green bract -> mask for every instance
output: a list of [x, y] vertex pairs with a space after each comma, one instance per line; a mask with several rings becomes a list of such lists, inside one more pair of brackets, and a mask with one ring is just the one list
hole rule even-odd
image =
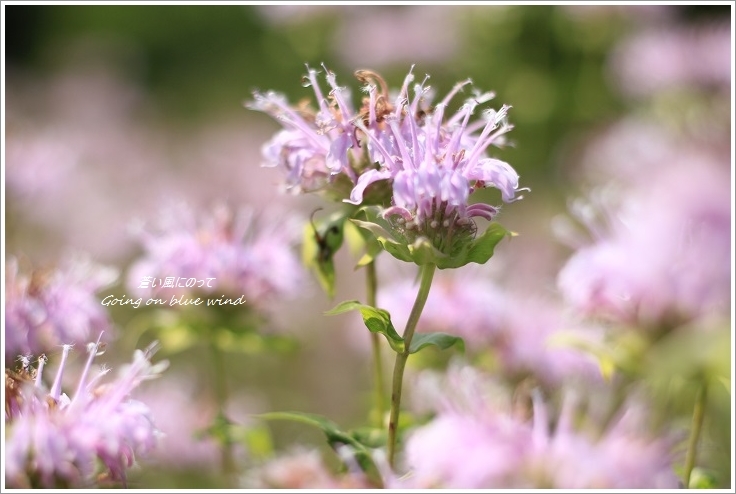
[[364, 214], [365, 220], [350, 219], [354, 224], [363, 229], [370, 231], [385, 250], [397, 259], [419, 265], [434, 264], [440, 269], [457, 268], [472, 262], [482, 264], [488, 261], [493, 255], [496, 245], [506, 236], [515, 235], [498, 223], [491, 223], [487, 229], [480, 235], [473, 238], [467, 238], [461, 243], [455, 243], [450, 254], [444, 253], [435, 247], [429, 239], [424, 236], [419, 236], [412, 240], [397, 230], [391, 222], [383, 218], [382, 213], [383, 209], [375, 206], [361, 208], [359, 214]]

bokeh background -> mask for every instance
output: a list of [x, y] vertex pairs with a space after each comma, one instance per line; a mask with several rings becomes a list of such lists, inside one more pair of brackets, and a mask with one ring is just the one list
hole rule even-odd
[[[120, 270], [120, 280], [104, 293], [126, 294], [125, 275], [142, 251], [130, 225], [152, 220], [168, 200], [181, 200], [203, 212], [219, 201], [294, 214], [304, 222], [321, 202], [314, 197], [281, 194], [279, 170], [261, 167], [260, 147], [280, 126], [266, 115], [243, 108], [254, 90], [277, 90], [295, 102], [312, 94], [300, 84], [306, 68], [325, 64], [357, 95], [356, 69], [369, 68], [382, 74], [392, 87], [398, 87], [412, 64], [417, 75], [431, 74], [430, 83], [441, 96], [469, 76], [480, 89], [496, 91], [495, 104], [511, 104], [511, 146], [494, 152], [520, 172], [522, 186], [532, 188], [526, 198], [504, 209], [500, 221], [519, 234], [512, 249], [502, 249], [483, 270], [510, 286], [533, 283], [553, 291], [555, 274], [571, 252], [552, 228], [570, 200], [597, 183], [596, 161], [625, 162], [626, 153], [648, 154], [662, 140], [648, 139], [650, 132], [686, 133], [730, 163], [732, 11], [730, 6], [610, 6], [443, 6], [421, 5], [392, 6], [108, 5], [61, 6], [5, 5], [5, 201], [6, 253], [34, 266], [52, 266], [69, 252], [80, 251]], [[296, 342], [283, 350], [233, 349], [215, 367], [206, 348], [196, 344], [163, 348], [173, 367], [149, 392], [151, 397], [172, 393], [157, 410], [161, 421], [186, 420], [206, 428], [211, 418], [214, 373], [224, 374], [233, 400], [233, 417], [273, 410], [298, 410], [322, 414], [347, 427], [363, 422], [370, 397], [368, 338], [358, 321], [345, 316], [325, 319], [321, 314], [337, 301], [364, 297], [363, 278], [353, 271], [354, 255], [346, 248], [338, 254], [337, 297], [331, 302], [311, 276], [299, 297], [280, 304], [270, 329]], [[132, 487], [217, 487], [222, 479], [187, 437], [179, 437], [178, 457], [163, 458], [132, 473]], [[110, 309], [118, 331], [115, 351], [124, 357], [154, 335], [144, 327], [146, 310], [117, 307]], [[320, 433], [295, 424], [270, 424], [274, 448], [283, 449], [294, 443], [322, 445]], [[379, 280], [414, 276], [412, 268], [381, 257]]]

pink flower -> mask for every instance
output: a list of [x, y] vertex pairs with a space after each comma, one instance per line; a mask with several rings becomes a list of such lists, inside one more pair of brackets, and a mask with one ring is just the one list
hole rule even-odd
[[402, 64], [413, 61], [420, 63], [442, 64], [447, 62], [458, 53], [461, 45], [462, 16], [468, 13], [453, 6], [406, 5], [399, 9], [395, 9], [390, 6], [377, 6], [357, 8], [352, 6], [339, 13], [341, 21], [335, 34], [337, 53], [344, 64], [376, 67]]
[[58, 269], [46, 272], [37, 270], [28, 276], [20, 273], [17, 259], [10, 259], [6, 264], [5, 337], [5, 354], [11, 358], [18, 354], [39, 353], [66, 342], [82, 342], [89, 339], [92, 335], [111, 328], [109, 316], [95, 294], [118, 278], [114, 269], [94, 264], [88, 257], [76, 256], [65, 259]]
[[[237, 297], [243, 295], [249, 303], [260, 304], [273, 299], [293, 296], [302, 288], [303, 270], [292, 248], [299, 230], [290, 219], [271, 215], [257, 215], [253, 210], [245, 208], [237, 211], [220, 204], [207, 214], [198, 215], [184, 203], [170, 206], [158, 219], [158, 223], [150, 228], [141, 228], [139, 232], [145, 251], [144, 256], [133, 264], [128, 275], [129, 290], [140, 295], [159, 293], [192, 293], [196, 290], [202, 293], [231, 295]], [[197, 280], [194, 288], [160, 288], [167, 278]], [[157, 286], [142, 282], [146, 276], [155, 279]], [[208, 278], [213, 280], [199, 285]]]
[[530, 439], [530, 432], [522, 425], [514, 422], [505, 417], [488, 417], [480, 418], [452, 413], [445, 413], [414, 432], [406, 446], [407, 463], [413, 468], [407, 482], [413, 488], [477, 489], [506, 485], [507, 480], [520, 466], [523, 459], [522, 455]]
[[248, 104], [248, 108], [269, 113], [286, 128], [278, 132], [263, 148], [263, 154], [266, 161], [265, 166], [282, 167], [287, 173], [287, 187], [296, 192], [316, 190], [332, 180], [332, 176], [343, 173], [354, 181], [355, 175], [350, 162], [351, 156], [358, 157], [350, 151], [360, 148], [352, 121], [356, 114], [351, 103], [348, 90], [337, 85], [336, 75], [325, 68], [326, 78], [330, 87], [329, 100], [324, 97], [317, 78], [317, 71], [308, 67], [308, 74], [305, 80], [305, 86], [313, 88], [319, 109], [315, 112], [305, 107], [296, 108], [290, 107], [284, 95], [271, 91], [266, 93], [254, 92], [254, 100]]
[[549, 431], [547, 410], [540, 393], [534, 393], [534, 437], [529, 455], [527, 470], [534, 479], [537, 486], [561, 489], [637, 489], [648, 488], [673, 489], [678, 487], [678, 480], [672, 468], [674, 458], [670, 450], [671, 445], [668, 440], [651, 438], [643, 429], [633, 427], [629, 417], [634, 410], [628, 409], [622, 417], [597, 440], [584, 433], [575, 430], [573, 425], [574, 402], [570, 394], [566, 398], [554, 432]]
[[[406, 464], [409, 471], [403, 478], [392, 481], [391, 488], [503, 489], [516, 488], [554, 488], [558, 489], [607, 488], [677, 488], [678, 482], [672, 469], [673, 459], [669, 441], [651, 438], [640, 429], [634, 429], [625, 416], [612, 427], [603, 431], [599, 437], [576, 429], [573, 424], [574, 402], [568, 397], [558, 418], [554, 432], [550, 432], [548, 411], [538, 390], [533, 391], [533, 418], [530, 422], [523, 417], [510, 414], [500, 402], [483, 395], [476, 378], [469, 381], [452, 381], [438, 415], [428, 423], [411, 431], [406, 442]], [[457, 387], [467, 387], [464, 395], [470, 398], [459, 403], [451, 400], [458, 395]]]
[[507, 121], [508, 106], [503, 106], [499, 111], [487, 110], [483, 120], [469, 123], [470, 117], [478, 105], [492, 99], [493, 93], [476, 94], [467, 100], [460, 110], [444, 121], [444, 110], [450, 101], [470, 80], [459, 84], [430, 112], [427, 103], [429, 88], [425, 86], [428, 77], [421, 83], [414, 86], [414, 98], [410, 96], [409, 84], [415, 79], [410, 71], [393, 105], [388, 102], [386, 90], [369, 81], [367, 88], [369, 98], [366, 122], [354, 122], [369, 139], [368, 148], [373, 160], [380, 164], [379, 169], [369, 170], [361, 175], [347, 202], [361, 205], [366, 188], [376, 181], [389, 179], [393, 181], [393, 206], [384, 213], [386, 217], [396, 215], [421, 227], [424, 222], [431, 223], [433, 228], [458, 221], [462, 222], [476, 216], [491, 220], [496, 215], [497, 208], [484, 204], [468, 205], [469, 195], [477, 188], [492, 186], [501, 190], [503, 200], [509, 202], [514, 199], [518, 186], [518, 174], [506, 163], [486, 156], [485, 152], [491, 144], [499, 145], [504, 142], [502, 136], [513, 128]]
[[109, 384], [99, 385], [99, 381], [109, 370], [103, 369], [90, 379], [93, 361], [101, 350], [99, 338], [97, 343], [88, 345], [88, 359], [71, 398], [61, 391], [61, 383], [71, 345], [64, 345], [61, 361], [53, 384], [48, 391], [42, 381], [46, 356], [39, 357], [37, 370], [26, 365], [15, 378], [8, 379], [6, 370], [6, 393], [13, 396], [19, 405], [6, 412], [6, 482], [12, 487], [89, 487], [105, 481], [121, 482], [125, 484], [126, 470], [134, 464], [137, 456], [146, 454], [156, 446], [157, 432], [147, 407], [138, 401], [129, 399], [129, 393], [143, 381], [157, 376], [169, 363], [165, 361], [152, 365], [149, 360], [154, 350], [153, 345], [145, 351], [135, 350], [132, 363], [122, 368], [117, 379]]
[[623, 92], [635, 96], [647, 96], [659, 91], [682, 86], [694, 86], [728, 88], [731, 83], [731, 31], [729, 25], [707, 25], [694, 28], [662, 28], [641, 32], [624, 41], [613, 54], [611, 66]]
[[594, 208], [584, 207], [578, 213], [594, 232], [595, 242], [581, 246], [559, 273], [558, 286], [568, 301], [584, 314], [603, 316], [622, 322], [641, 324], [648, 327], [677, 324], [708, 314], [726, 314], [730, 305], [730, 231], [731, 213], [728, 169], [704, 154], [690, 152], [673, 161], [647, 187], [641, 186], [627, 190], [619, 206], [604, 212], [609, 224], [602, 226], [591, 220]]

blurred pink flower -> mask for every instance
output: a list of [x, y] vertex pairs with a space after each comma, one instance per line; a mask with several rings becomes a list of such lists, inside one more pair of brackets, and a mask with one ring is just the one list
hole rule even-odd
[[6, 461], [5, 478], [8, 485], [17, 488], [40, 487], [89, 487], [110, 482], [121, 482], [125, 486], [126, 470], [134, 464], [136, 457], [148, 453], [156, 446], [157, 432], [147, 407], [142, 403], [128, 398], [131, 391], [143, 381], [156, 377], [169, 363], [165, 361], [152, 365], [149, 360], [154, 351], [153, 345], [144, 351], [135, 350], [132, 363], [122, 367], [117, 380], [100, 386], [99, 381], [109, 370], [103, 369], [95, 377], [89, 378], [92, 362], [101, 351], [99, 339], [97, 343], [88, 345], [89, 356], [72, 398], [61, 392], [62, 377], [71, 345], [64, 345], [61, 362], [51, 389], [47, 391], [42, 381], [45, 356], [39, 357], [37, 370], [26, 365], [15, 378], [9, 379], [6, 370], [6, 393], [13, 397], [17, 406], [6, 411], [5, 457]]
[[732, 47], [730, 26], [726, 24], [709, 24], [696, 27], [678, 27], [658, 28], [641, 32], [624, 41], [613, 54], [610, 63], [616, 80], [623, 93], [634, 96], [650, 96], [659, 91], [682, 86], [710, 87], [728, 89], [731, 84], [731, 53]]
[[461, 47], [462, 18], [472, 14], [467, 7], [420, 5], [385, 6], [381, 5], [364, 6], [331, 4], [316, 5], [268, 5], [256, 7], [265, 20], [277, 27], [309, 22], [317, 18], [339, 18], [340, 22], [331, 36], [334, 53], [346, 66], [383, 67], [387, 65], [405, 63], [442, 63], [450, 59]]
[[594, 209], [587, 206], [579, 208], [578, 214], [591, 228], [595, 237], [594, 243], [581, 246], [559, 273], [558, 285], [566, 299], [576, 308], [586, 314], [610, 317], [619, 321], [650, 326], [675, 324], [712, 313], [726, 314], [730, 305], [731, 228], [730, 181], [728, 169], [705, 154], [684, 153], [644, 187], [640, 184], [625, 191], [619, 207], [605, 212], [609, 225], [598, 225], [593, 221]]
[[5, 297], [5, 354], [9, 359], [21, 354], [45, 352], [59, 345], [83, 342], [103, 330], [109, 333], [113, 326], [107, 312], [95, 294], [115, 281], [118, 275], [115, 269], [93, 263], [89, 257], [79, 255], [67, 257], [56, 269], [48, 271], [37, 270], [29, 274], [20, 272], [18, 260], [13, 258], [6, 261]]
[[[574, 403], [568, 398], [557, 420], [554, 433], [549, 431], [550, 417], [538, 390], [533, 391], [533, 419], [529, 421], [520, 416], [509, 413], [506, 406], [482, 393], [478, 378], [467, 381], [450, 380], [437, 416], [427, 424], [410, 431], [407, 441], [405, 462], [409, 471], [404, 477], [391, 480], [391, 488], [497, 489], [520, 488], [554, 488], [559, 489], [582, 488], [675, 488], [679, 484], [672, 470], [671, 444], [666, 440], [649, 438], [647, 433], [635, 429], [623, 418], [597, 438], [575, 429], [573, 423]], [[459, 394], [457, 387], [465, 388], [463, 401], [453, 401]]]
[[[205, 214], [198, 214], [185, 203], [173, 203], [164, 210], [152, 227], [141, 226], [137, 232], [145, 250], [145, 254], [130, 267], [127, 282], [130, 291], [140, 296], [151, 296], [159, 293], [190, 294], [195, 292], [195, 288], [161, 288], [166, 278], [183, 278], [201, 280], [214, 279], [197, 290], [201, 293], [239, 297], [243, 295], [248, 303], [259, 305], [277, 298], [290, 298], [303, 289], [304, 271], [292, 248], [301, 230], [294, 218], [279, 216], [272, 211], [268, 214], [257, 214], [254, 209], [244, 208], [236, 211], [224, 205], [218, 205]], [[146, 276], [157, 280], [156, 288], [143, 281]]]
[[[130, 248], [125, 227], [131, 216], [149, 207], [176, 188], [178, 178], [169, 170], [165, 141], [168, 136], [144, 122], [134, 111], [144, 104], [134, 85], [118, 79], [106, 68], [89, 69], [72, 66], [47, 81], [10, 78], [7, 90], [8, 114], [6, 141], [7, 188], [9, 209], [22, 226], [13, 235], [35, 250], [34, 255], [44, 255], [44, 247], [59, 241], [82, 248], [107, 262], [121, 258]], [[38, 230], [45, 236], [44, 242], [37, 242]]]
[[533, 393], [534, 415], [532, 448], [526, 469], [535, 485], [539, 487], [562, 489], [640, 489], [645, 488], [668, 489], [678, 488], [679, 481], [673, 470], [674, 457], [671, 452], [672, 444], [665, 438], [653, 438], [645, 429], [634, 427], [628, 417], [632, 410], [625, 411], [624, 415], [597, 440], [574, 429], [574, 399], [568, 393], [563, 403], [563, 408], [557, 420], [554, 432], [549, 431], [550, 425], [546, 407], [539, 392]]
[[471, 489], [508, 486], [508, 479], [521, 467], [524, 451], [530, 442], [531, 432], [527, 428], [505, 416], [476, 417], [471, 415], [452, 413], [445, 413], [412, 433], [406, 445], [406, 459], [411, 468], [411, 472], [402, 488], [420, 488]]
[[334, 489], [363, 489], [372, 487], [358, 468], [357, 464], [347, 473], [338, 474], [333, 472], [328, 468], [319, 451], [302, 448], [296, 448], [249, 470], [243, 478], [243, 487], [249, 489], [309, 489], [313, 490]]
[[468, 7], [423, 5], [419, 6], [404, 5], [402, 6], [389, 6], [353, 7], [346, 9], [335, 35], [335, 43], [337, 54], [345, 64], [367, 67], [381, 67], [393, 64], [405, 63], [440, 64], [451, 59], [461, 49], [462, 16]]

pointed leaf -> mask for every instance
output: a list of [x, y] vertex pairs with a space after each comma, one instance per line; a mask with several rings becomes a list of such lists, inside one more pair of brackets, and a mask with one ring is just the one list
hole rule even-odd
[[365, 246], [365, 253], [357, 263], [356, 268], [365, 266], [372, 262], [380, 253], [383, 249], [380, 243], [373, 237], [369, 237], [371, 238], [366, 239]]
[[304, 228], [302, 247], [302, 259], [305, 266], [313, 270], [321, 286], [330, 298], [334, 297], [335, 271], [333, 258], [336, 252], [341, 248], [344, 238], [344, 225], [349, 215], [349, 211], [339, 211], [331, 215], [326, 221], [320, 222], [318, 227], [311, 220]]
[[388, 230], [383, 226], [377, 223], [373, 222], [351, 219], [352, 223], [359, 227], [369, 231], [378, 239], [382, 238], [391, 241], [396, 242], [396, 241]]
[[493, 256], [496, 245], [506, 236], [512, 236], [512, 233], [498, 223], [491, 223], [480, 237], [476, 238], [472, 243], [466, 259], [466, 263], [472, 262], [480, 264], [484, 264]]
[[392, 349], [398, 353], [402, 353], [405, 349], [404, 340], [396, 331], [391, 321], [390, 314], [386, 310], [365, 305], [357, 301], [346, 301], [341, 303], [330, 311], [325, 312], [325, 315], [336, 315], [348, 312], [354, 310], [359, 310], [366, 326], [371, 332], [383, 334], [387, 340]]
[[416, 333], [411, 341], [409, 353], [415, 353], [428, 346], [431, 345], [437, 346], [441, 351], [456, 345], [463, 353], [465, 348], [463, 339], [459, 337], [445, 333], [436, 332], [434, 333]]

